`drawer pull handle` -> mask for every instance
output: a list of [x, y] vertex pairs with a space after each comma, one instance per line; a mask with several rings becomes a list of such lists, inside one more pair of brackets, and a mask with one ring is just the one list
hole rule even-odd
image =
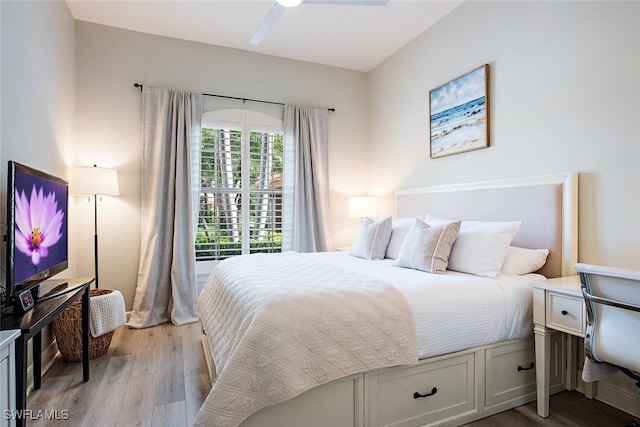
[[530, 362], [532, 363], [527, 367], [525, 368], [519, 365], [517, 368], [518, 373], [519, 372], [522, 371], [529, 370], [533, 369], [535, 366], [534, 362]]
[[562, 310], [561, 313], [564, 317], [565, 316], [568, 314], [568, 311], [564, 310]]
[[437, 389], [436, 387], [433, 387], [430, 393], [425, 394], [421, 394], [417, 392], [416, 391], [413, 395], [413, 398], [416, 399], [424, 397], [428, 397], [436, 394], [438, 390]]

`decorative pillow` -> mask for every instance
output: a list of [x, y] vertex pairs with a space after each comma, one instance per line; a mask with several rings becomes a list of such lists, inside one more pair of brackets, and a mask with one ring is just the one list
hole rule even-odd
[[362, 222], [355, 240], [350, 250], [350, 254], [357, 257], [373, 260], [379, 260], [384, 258], [386, 249], [391, 235], [391, 217], [382, 218], [375, 220], [365, 217]]
[[395, 218], [392, 219], [392, 228], [390, 240], [386, 250], [385, 258], [397, 259], [402, 245], [408, 232], [416, 218], [422, 221], [424, 217], [420, 216], [419, 217]]
[[545, 249], [531, 249], [509, 246], [507, 249], [506, 256], [502, 268], [502, 274], [517, 275], [522, 275], [532, 273], [537, 271], [545, 265], [549, 250]]
[[454, 222], [432, 227], [427, 224], [419, 218], [415, 218], [413, 224], [409, 230], [403, 243], [398, 257], [393, 265], [439, 274], [444, 274], [446, 271], [450, 253], [460, 227], [460, 222]]
[[[519, 229], [521, 222], [475, 221], [462, 221], [459, 233], [451, 252], [447, 269], [487, 277], [496, 277], [500, 272], [506, 256], [507, 249]], [[425, 222], [432, 226], [444, 224], [452, 221], [438, 218], [428, 215]]]

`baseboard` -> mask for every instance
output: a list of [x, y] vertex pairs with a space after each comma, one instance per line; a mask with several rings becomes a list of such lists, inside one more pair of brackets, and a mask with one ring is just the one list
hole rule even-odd
[[[640, 388], [636, 387], [631, 380], [621, 374], [618, 374], [610, 379], [599, 381], [592, 383], [594, 398], [629, 414], [640, 419]], [[579, 370], [577, 385], [577, 390], [588, 397], [586, 384], [582, 381], [581, 374]]]
[[598, 381], [596, 387], [596, 391], [595, 395], [596, 399], [616, 408], [628, 413], [635, 417], [640, 418], [640, 388], [634, 387], [628, 390], [615, 384], [604, 381]]

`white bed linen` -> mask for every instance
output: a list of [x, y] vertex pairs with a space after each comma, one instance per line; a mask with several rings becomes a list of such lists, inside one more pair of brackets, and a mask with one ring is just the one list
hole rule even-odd
[[531, 274], [518, 276], [500, 275], [495, 278], [482, 277], [458, 272], [448, 271], [444, 275], [434, 274], [393, 266], [393, 260], [368, 261], [351, 256], [345, 252], [326, 252], [315, 254], [318, 258], [324, 261], [377, 278], [394, 286], [404, 295], [411, 309], [416, 327], [418, 355], [420, 359], [513, 339], [529, 337], [533, 332], [532, 307], [532, 281], [544, 277], [537, 274]]
[[199, 298], [198, 307], [202, 325], [211, 348], [218, 376], [194, 421], [195, 426], [236, 426], [244, 419], [260, 409], [291, 398], [307, 390], [345, 376], [380, 368], [414, 363], [418, 361], [413, 319], [405, 298], [395, 287], [371, 276], [324, 262], [311, 254], [288, 253], [279, 254], [261, 254], [233, 257], [218, 264], [210, 276]]

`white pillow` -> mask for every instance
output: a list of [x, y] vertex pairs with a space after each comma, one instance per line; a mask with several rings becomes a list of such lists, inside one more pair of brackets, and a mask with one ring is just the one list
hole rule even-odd
[[386, 251], [385, 258], [397, 259], [406, 236], [413, 223], [416, 218], [423, 220], [422, 216], [418, 217], [396, 218], [392, 218], [392, 227], [391, 236]]
[[432, 227], [425, 223], [419, 218], [415, 218], [402, 245], [399, 255], [393, 265], [408, 268], [439, 274], [445, 274], [451, 249], [456, 239], [460, 226], [460, 222], [454, 222]]
[[[496, 277], [500, 272], [506, 256], [507, 249], [519, 229], [521, 222], [516, 221], [510, 222], [486, 221], [462, 221], [459, 233], [451, 252], [449, 260], [448, 269], [480, 276], [491, 277]], [[450, 221], [428, 215], [425, 221], [430, 225], [439, 225], [449, 223]]]
[[545, 265], [549, 250], [545, 249], [531, 249], [509, 246], [507, 249], [506, 256], [502, 268], [502, 274], [517, 275], [522, 275], [532, 273], [537, 271]]
[[373, 260], [379, 260], [384, 258], [386, 249], [391, 235], [391, 217], [386, 217], [375, 220], [365, 217], [362, 221], [356, 238], [350, 250], [350, 254], [357, 257]]

